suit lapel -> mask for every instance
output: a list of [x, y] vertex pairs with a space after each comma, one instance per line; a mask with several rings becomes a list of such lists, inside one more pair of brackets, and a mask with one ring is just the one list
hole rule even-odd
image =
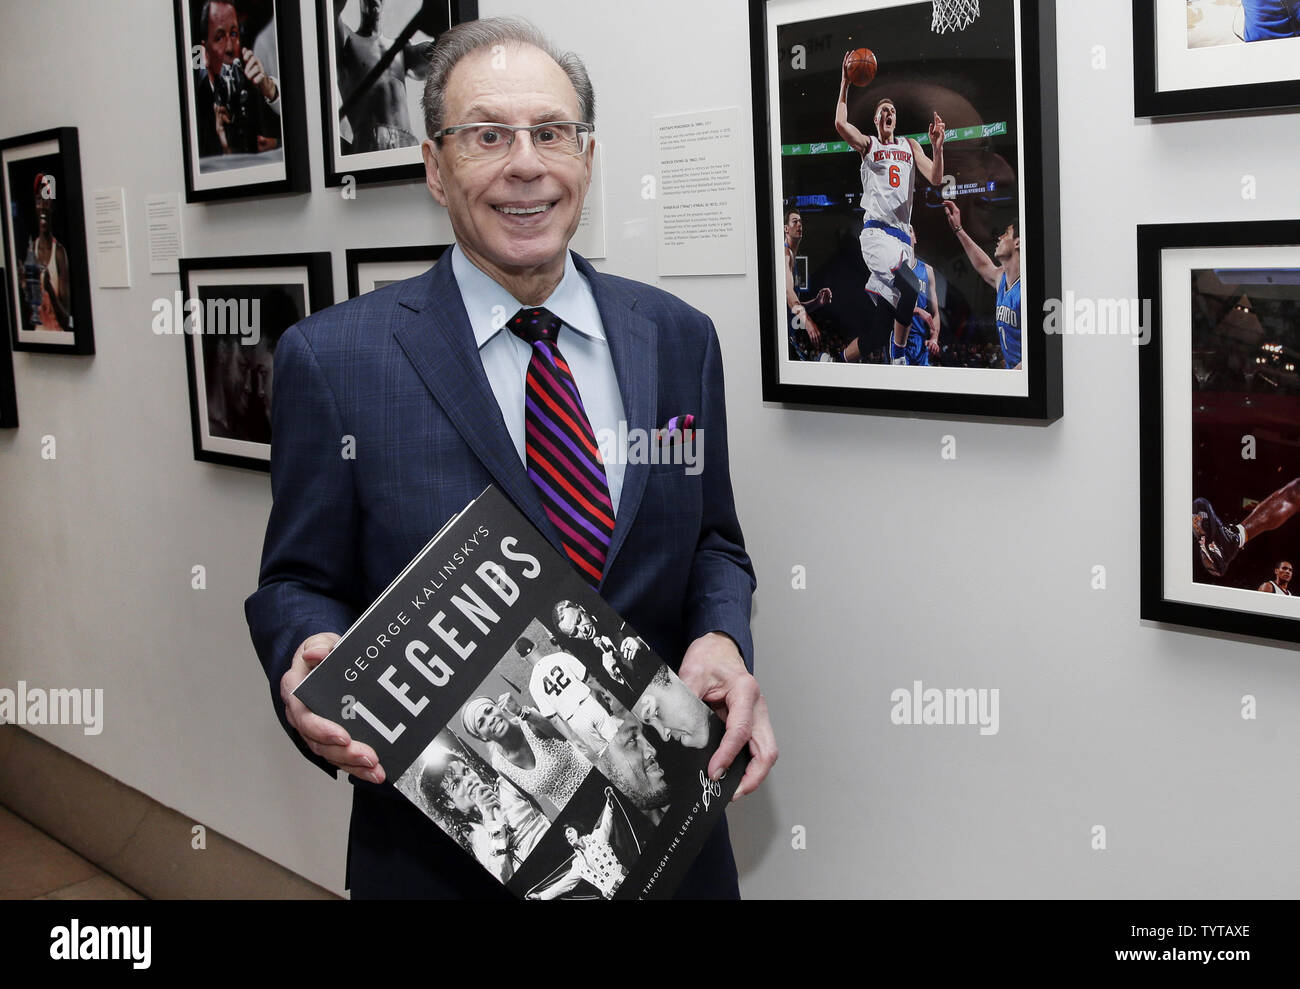
[[[575, 263], [590, 285], [604, 326], [622, 399], [629, 432], [634, 429], [642, 430], [649, 438], [656, 427], [658, 385], [657, 380], [657, 328], [652, 321], [635, 312], [637, 298], [618, 287], [616, 282], [608, 280], [575, 253]], [[606, 569], [608, 573], [636, 517], [645, 488], [649, 470], [648, 463], [627, 463]]]
[[447, 250], [429, 273], [411, 281], [398, 299], [399, 311], [393, 336], [436, 401], [498, 485], [558, 551], [563, 552], [556, 530], [546, 515], [538, 493], [519, 458], [485, 374], [464, 305], [452, 273], [451, 252]]

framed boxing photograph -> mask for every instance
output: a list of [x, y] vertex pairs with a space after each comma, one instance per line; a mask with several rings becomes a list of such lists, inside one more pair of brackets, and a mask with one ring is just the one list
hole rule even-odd
[[7, 328], [11, 318], [8, 302], [8, 277], [0, 277], [0, 302], [4, 307], [3, 323], [6, 327], [3, 342], [0, 342], [0, 428], [15, 428], [19, 425], [16, 388], [10, 338]]
[[1061, 416], [1061, 346], [1049, 320], [1034, 317], [1060, 296], [1055, 3], [1033, 0], [751, 0], [751, 40], [758, 219], [761, 353], [764, 400], [806, 406], [830, 406], [1049, 421]]
[[349, 299], [382, 288], [397, 281], [417, 276], [428, 270], [451, 245], [447, 244], [435, 244], [397, 247], [350, 249], [346, 251], [346, 264]]
[[77, 129], [64, 127], [0, 140], [0, 167], [5, 205], [3, 226], [8, 322], [14, 351], [83, 355], [94, 354], [89, 269], [86, 245], [84, 207]]
[[362, 183], [424, 179], [424, 169], [420, 145], [425, 136], [421, 104], [428, 56], [438, 37], [452, 26], [478, 17], [478, 0], [317, 0], [317, 15], [321, 110], [326, 186], [337, 186]]
[[285, 330], [308, 315], [334, 304], [330, 253], [311, 253], [178, 259], [180, 287], [174, 299], [155, 302], [155, 332], [179, 333], [184, 339], [188, 379], [194, 458], [199, 461], [264, 471], [269, 471], [274, 359], [276, 347]]
[[1146, 620], [1300, 642], [1300, 600], [1293, 576], [1300, 559], [1300, 419], [1300, 220], [1284, 221], [1142, 225], [1138, 227], [1139, 295], [1151, 301], [1151, 338], [1140, 354], [1141, 546], [1141, 616]]
[[297, 0], [173, 0], [181, 129], [187, 203], [310, 190], [302, 58], [303, 41]]
[[1256, 111], [1300, 105], [1300, 0], [1133, 0], [1135, 116], [1148, 117]]

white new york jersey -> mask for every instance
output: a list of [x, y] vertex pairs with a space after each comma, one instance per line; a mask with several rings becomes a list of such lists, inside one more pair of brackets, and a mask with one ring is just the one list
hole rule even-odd
[[888, 145], [875, 136], [871, 136], [860, 166], [863, 195], [860, 204], [865, 213], [864, 221], [875, 221], [899, 228], [910, 234], [912, 206], [915, 180], [915, 163], [911, 143], [907, 138], [896, 138]]

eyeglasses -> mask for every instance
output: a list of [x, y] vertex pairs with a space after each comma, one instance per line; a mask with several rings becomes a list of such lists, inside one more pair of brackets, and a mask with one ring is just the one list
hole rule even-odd
[[429, 136], [434, 139], [451, 138], [456, 151], [464, 157], [475, 159], [498, 159], [507, 156], [519, 131], [529, 131], [534, 150], [541, 156], [558, 160], [582, 155], [586, 152], [594, 127], [589, 124], [572, 121], [553, 121], [529, 126], [520, 126], [492, 123], [469, 123], [444, 128]]

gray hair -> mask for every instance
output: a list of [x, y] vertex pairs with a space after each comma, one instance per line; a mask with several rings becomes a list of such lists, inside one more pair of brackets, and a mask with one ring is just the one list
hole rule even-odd
[[499, 17], [464, 22], [453, 27], [439, 37], [429, 57], [428, 71], [422, 103], [426, 133], [431, 135], [443, 128], [445, 91], [448, 78], [457, 63], [471, 53], [500, 45], [509, 46], [529, 45], [542, 51], [552, 58], [568, 77], [577, 94], [580, 119], [594, 127], [596, 97], [584, 64], [576, 54], [559, 50], [533, 25], [523, 19]]

